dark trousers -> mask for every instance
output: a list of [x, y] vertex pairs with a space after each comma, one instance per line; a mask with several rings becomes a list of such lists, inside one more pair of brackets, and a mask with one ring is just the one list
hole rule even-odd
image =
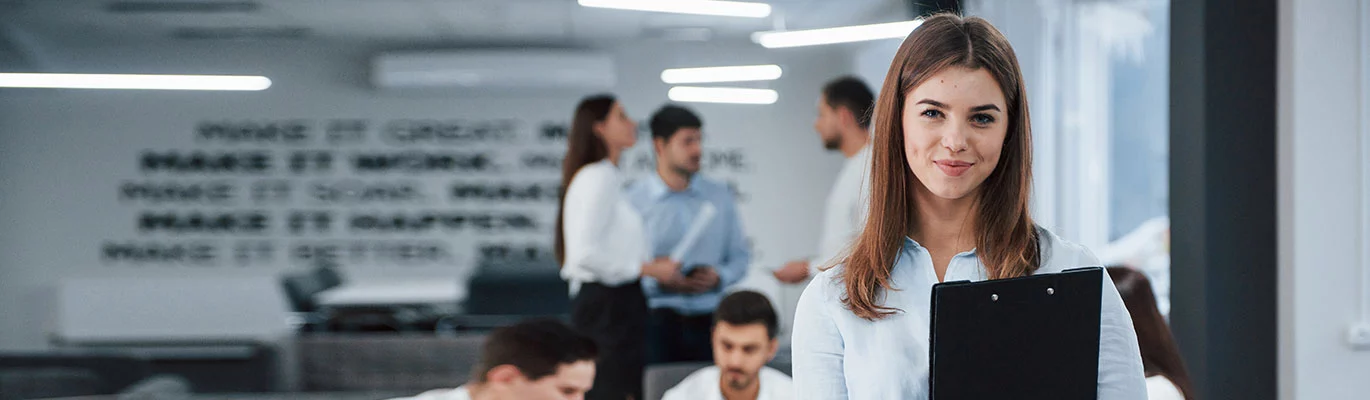
[[638, 282], [622, 285], [613, 287], [595, 283], [587, 283], [583, 285], [573, 303], [572, 323], [578, 331], [593, 338], [597, 344], [599, 356], [596, 362], [596, 373], [592, 390], [587, 393], [585, 400], [622, 400], [630, 396], [634, 399], [643, 399], [643, 376], [646, 363], [647, 301]]
[[672, 309], [659, 308], [651, 310], [648, 327], [648, 364], [684, 362], [713, 362], [711, 335], [713, 314], [685, 316]]

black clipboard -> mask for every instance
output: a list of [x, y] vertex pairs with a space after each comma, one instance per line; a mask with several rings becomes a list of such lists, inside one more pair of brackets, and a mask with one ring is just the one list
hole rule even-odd
[[930, 343], [930, 400], [991, 399], [1029, 399], [1096, 400], [1098, 369], [1101, 295], [1104, 276], [1102, 268], [1091, 267], [1019, 278], [978, 282], [961, 281], [936, 284], [932, 289]]

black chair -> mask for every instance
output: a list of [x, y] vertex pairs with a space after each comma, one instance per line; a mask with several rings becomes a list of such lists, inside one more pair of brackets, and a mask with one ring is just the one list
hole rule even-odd
[[510, 325], [529, 318], [558, 318], [569, 321], [571, 303], [566, 282], [560, 277], [557, 264], [550, 260], [526, 260], [517, 262], [497, 261], [482, 262], [477, 274], [469, 281], [469, 290], [467, 298], [463, 304], [461, 314], [445, 318], [441, 323], [453, 330], [468, 331], [482, 331]]
[[396, 310], [388, 308], [367, 308], [325, 309], [317, 304], [316, 296], [327, 290], [341, 286], [346, 283], [346, 279], [335, 266], [323, 265], [307, 271], [288, 274], [281, 277], [281, 286], [294, 312], [298, 313], [303, 320], [299, 330], [303, 332], [316, 332], [320, 331], [339, 332], [393, 332], [423, 330], [433, 330], [419, 327], [396, 314]]
[[313, 313], [319, 310], [314, 296], [322, 292], [342, 285], [344, 280], [334, 267], [321, 266], [308, 271], [286, 274], [281, 279], [281, 284], [293, 311], [300, 313]]
[[317, 281], [326, 289], [341, 286], [345, 281], [344, 277], [341, 274], [336, 267], [328, 266], [320, 266], [311, 271]]
[[571, 306], [567, 284], [560, 276], [556, 264], [550, 261], [544, 262], [492, 263], [483, 264], [479, 273], [472, 278], [469, 285], [469, 294], [463, 308], [463, 313], [471, 315], [514, 315], [528, 317], [552, 317], [569, 315]]

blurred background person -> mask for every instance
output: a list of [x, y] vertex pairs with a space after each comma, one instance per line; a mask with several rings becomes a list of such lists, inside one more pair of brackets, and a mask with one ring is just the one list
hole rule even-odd
[[1169, 321], [1170, 303], [1170, 222], [1167, 216], [1153, 218], [1143, 223], [1132, 231], [1118, 238], [1102, 248], [1097, 250], [1096, 254], [1104, 265], [1110, 265], [1130, 267], [1145, 274], [1155, 294], [1156, 305], [1162, 317]]
[[523, 322], [493, 331], [482, 346], [480, 358], [473, 371], [470, 383], [454, 389], [434, 390], [416, 396], [393, 400], [581, 400], [592, 386], [595, 375], [595, 361], [598, 350], [593, 340], [576, 332], [560, 321], [544, 319]]
[[766, 366], [775, 356], [779, 347], [778, 335], [779, 325], [778, 318], [770, 301], [760, 293], [746, 290], [734, 292], [723, 298], [714, 314], [714, 323], [712, 335], [712, 346], [714, 365], [696, 371], [666, 393], [662, 400], [789, 400], [794, 398], [792, 382], [789, 376], [782, 372]]
[[804, 260], [791, 261], [774, 272], [775, 278], [786, 283], [798, 283], [817, 273], [818, 269], [841, 255], [860, 231], [869, 202], [870, 139], [869, 130], [874, 96], [868, 86], [857, 77], [847, 76], [828, 82], [823, 88], [817, 105], [818, 115], [813, 126], [826, 150], [841, 152], [846, 159], [828, 195], [824, 211], [817, 256]]
[[[646, 276], [642, 284], [650, 305], [648, 363], [661, 363], [711, 360], [710, 331], [714, 311], [727, 288], [739, 282], [746, 274], [751, 254], [738, 212], [734, 195], [727, 185], [700, 175], [702, 151], [702, 120], [692, 110], [676, 105], [666, 105], [653, 114], [650, 121], [652, 144], [656, 157], [655, 172], [634, 182], [628, 189], [628, 198], [645, 220], [651, 253], [658, 261], [667, 260], [680, 246], [684, 246], [681, 272], [662, 279]], [[701, 215], [708, 219], [702, 230], [689, 237], [691, 227]]]
[[1152, 286], [1146, 275], [1132, 268], [1124, 267], [1108, 267], [1108, 274], [1117, 288], [1130, 315], [1137, 334], [1144, 369], [1147, 377], [1146, 382], [1149, 400], [1195, 400], [1191, 380], [1180, 354], [1169, 326], [1159, 311]]
[[569, 283], [574, 300], [571, 319], [575, 328], [594, 338], [601, 349], [594, 389], [586, 397], [592, 399], [608, 399], [641, 398], [647, 327], [647, 304], [639, 280], [644, 275], [668, 281], [679, 274], [679, 263], [663, 259], [649, 261], [646, 237], [641, 218], [622, 193], [623, 183], [618, 165], [621, 153], [636, 143], [636, 125], [626, 114], [621, 104], [610, 95], [587, 97], [577, 106], [571, 128], [562, 176], [564, 190], [558, 215], [555, 250], [562, 267], [561, 274]]

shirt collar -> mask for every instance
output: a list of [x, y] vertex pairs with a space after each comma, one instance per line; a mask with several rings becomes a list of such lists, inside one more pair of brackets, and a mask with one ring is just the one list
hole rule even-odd
[[599, 161], [599, 162], [604, 164], [616, 170], [620, 169], [618, 165], [613, 162], [609, 157], [606, 157]]
[[[661, 177], [659, 172], [653, 172], [647, 178], [648, 192], [650, 199], [659, 199], [673, 192]], [[699, 174], [693, 174], [690, 179], [686, 189], [676, 193], [689, 194], [698, 194], [698, 187]]]
[[868, 158], [872, 151], [872, 143], [869, 142], [861, 148], [854, 156], [853, 158]]
[[[905, 235], [903, 248], [907, 251], [916, 252], [922, 251], [924, 252], [928, 250], [915, 240]], [[967, 255], [970, 256], [978, 256], [976, 247], [970, 250], [959, 254], [957, 256]]]
[[910, 237], [905, 236], [904, 241], [904, 246], [906, 249], [917, 250], [925, 250], [925, 248], [915, 240]]

